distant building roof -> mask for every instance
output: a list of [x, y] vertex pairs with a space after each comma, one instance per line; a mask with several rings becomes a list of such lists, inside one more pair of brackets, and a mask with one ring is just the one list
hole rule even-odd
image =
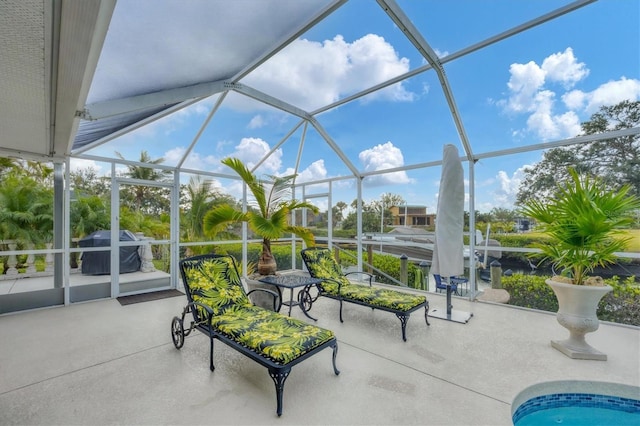
[[419, 228], [415, 228], [402, 226], [398, 226], [389, 232], [389, 234], [413, 235], [424, 235], [429, 233], [429, 232], [423, 229]]

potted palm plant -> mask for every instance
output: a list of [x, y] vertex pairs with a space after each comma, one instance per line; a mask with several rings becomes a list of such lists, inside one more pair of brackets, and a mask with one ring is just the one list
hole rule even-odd
[[561, 271], [559, 276], [554, 276], [546, 281], [556, 295], [559, 305], [557, 321], [571, 332], [568, 340], [551, 341], [552, 346], [572, 358], [606, 360], [606, 356], [586, 343], [584, 334], [598, 330], [599, 324], [596, 312], [599, 301], [612, 288], [604, 283], [601, 277], [588, 276], [597, 267], [614, 263], [617, 257], [615, 253], [627, 248], [630, 238], [623, 235], [624, 229], [633, 223], [632, 211], [640, 209], [640, 199], [630, 193], [630, 186], [626, 185], [615, 191], [608, 188], [602, 180], [596, 177], [581, 176], [571, 167], [568, 181], [559, 184], [554, 198], [549, 201], [531, 200], [521, 210], [523, 214], [535, 220], [540, 231], [547, 236], [546, 240], [537, 244], [543, 260], [551, 260], [554, 270]]
[[250, 209], [244, 212], [228, 204], [219, 205], [211, 210], [204, 216], [203, 223], [204, 232], [210, 236], [226, 229], [226, 226], [232, 223], [246, 222], [251, 230], [262, 238], [262, 249], [257, 266], [257, 274], [262, 275], [272, 275], [276, 273], [277, 267], [276, 261], [271, 251], [271, 241], [281, 238], [286, 234], [293, 234], [299, 237], [309, 246], [314, 245], [314, 235], [308, 228], [301, 226], [294, 226], [289, 223], [289, 215], [294, 209], [307, 208], [317, 213], [317, 207], [309, 203], [290, 199], [292, 182], [296, 175], [280, 176], [267, 176], [267, 180], [259, 179], [240, 159], [230, 157], [222, 160], [222, 163], [234, 170], [242, 179], [253, 196]]

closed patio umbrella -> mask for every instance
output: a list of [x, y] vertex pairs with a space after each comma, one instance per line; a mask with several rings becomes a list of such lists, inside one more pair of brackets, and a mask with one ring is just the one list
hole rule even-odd
[[452, 310], [450, 277], [464, 274], [463, 230], [464, 214], [464, 174], [457, 148], [453, 145], [448, 144], [443, 147], [443, 159], [435, 226], [435, 241], [432, 262], [431, 272], [441, 276], [442, 281], [447, 282], [447, 305], [446, 312], [436, 308], [428, 316], [464, 323], [468, 322], [471, 317], [470, 313]]

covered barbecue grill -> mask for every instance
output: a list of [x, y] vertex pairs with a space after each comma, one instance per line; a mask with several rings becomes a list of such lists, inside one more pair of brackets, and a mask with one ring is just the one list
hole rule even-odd
[[[82, 257], [82, 264], [81, 268], [82, 274], [89, 275], [103, 275], [111, 273], [110, 263], [111, 257], [110, 251], [102, 251], [98, 252], [83, 252]], [[126, 246], [120, 248], [120, 273], [128, 273], [140, 270], [141, 260], [138, 251], [138, 246]], [[79, 247], [109, 247], [111, 244], [111, 230], [99, 230], [83, 238], [79, 242]], [[132, 232], [125, 230], [120, 230], [119, 235], [119, 241], [139, 241]]]

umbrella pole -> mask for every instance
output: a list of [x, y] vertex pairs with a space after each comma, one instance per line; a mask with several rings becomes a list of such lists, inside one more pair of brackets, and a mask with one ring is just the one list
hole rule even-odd
[[427, 316], [465, 324], [470, 320], [474, 313], [465, 312], [463, 311], [453, 310], [451, 297], [452, 290], [451, 286], [450, 279], [447, 278], [446, 285], [447, 283], [446, 300], [446, 311], [442, 311], [436, 308], [429, 312]]

